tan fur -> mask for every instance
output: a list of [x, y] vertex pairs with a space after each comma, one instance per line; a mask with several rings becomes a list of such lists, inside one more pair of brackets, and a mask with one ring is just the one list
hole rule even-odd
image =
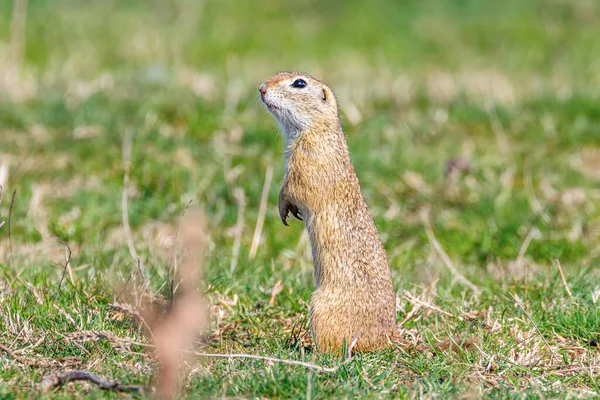
[[[311, 331], [320, 351], [338, 351], [345, 341], [349, 345], [354, 338], [358, 338], [354, 351], [370, 351], [385, 348], [398, 337], [395, 317], [396, 299], [386, 255], [370, 212], [361, 192], [359, 182], [351, 162], [345, 137], [340, 124], [336, 101], [330, 89], [323, 83], [305, 74], [284, 72], [277, 74], [260, 86], [261, 98], [267, 109], [278, 121], [286, 134], [286, 170], [279, 198], [280, 215], [285, 226], [289, 212], [304, 220], [310, 239], [313, 257], [315, 289], [311, 302]], [[290, 86], [297, 79], [303, 79], [308, 84], [303, 89]]]

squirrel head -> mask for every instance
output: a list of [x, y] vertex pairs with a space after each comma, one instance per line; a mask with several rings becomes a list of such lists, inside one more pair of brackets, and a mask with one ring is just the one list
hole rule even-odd
[[322, 82], [306, 74], [294, 72], [279, 72], [265, 82], [260, 85], [259, 90], [262, 101], [267, 109], [276, 119], [284, 131], [288, 139], [292, 139], [304, 130], [320, 125], [339, 124], [338, 110], [336, 100], [330, 88]]

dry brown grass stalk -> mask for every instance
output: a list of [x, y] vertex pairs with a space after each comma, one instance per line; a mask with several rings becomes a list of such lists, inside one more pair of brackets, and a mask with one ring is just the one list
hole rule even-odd
[[506, 134], [497, 113], [496, 108], [493, 103], [488, 106], [488, 115], [490, 120], [492, 131], [494, 134], [497, 142], [499, 146], [501, 152], [505, 155], [510, 156], [511, 152], [510, 145]]
[[131, 230], [129, 223], [128, 206], [128, 200], [127, 202], [129, 183], [129, 177], [131, 166], [131, 156], [133, 140], [133, 134], [131, 131], [127, 131], [122, 146], [122, 152], [124, 171], [124, 177], [121, 201], [122, 213], [122, 223], [125, 233], [130, 254], [141, 275], [145, 278], [145, 274], [142, 267], [140, 258], [135, 248]]
[[529, 314], [518, 300], [513, 294], [509, 292], [509, 294], [511, 297], [522, 311], [527, 318], [532, 324], [535, 329], [545, 344], [546, 346], [550, 351], [552, 355], [552, 359], [559, 359], [557, 354], [556, 353], [537, 326]]
[[249, 259], [254, 259], [256, 255], [259, 245], [266, 213], [268, 196], [271, 183], [273, 175], [273, 168], [271, 164], [269, 164], [266, 169], [265, 178], [264, 184], [262, 189], [261, 198], [257, 220], [253, 238], [249, 255]]
[[244, 215], [246, 202], [244, 190], [240, 188], [236, 188], [234, 191], [234, 198], [238, 206], [237, 221], [234, 230], [234, 243], [232, 251], [232, 258], [230, 266], [230, 272], [232, 275], [237, 267], [241, 246], [241, 240], [244, 228]]
[[150, 335], [152, 334], [149, 324], [139, 311], [134, 307], [129, 304], [123, 303], [114, 302], [109, 306], [114, 310], [118, 312], [126, 314], [132, 316], [138, 322], [142, 324]]
[[[303, 367], [317, 372], [326, 373], [334, 373], [338, 371], [340, 367], [352, 361], [353, 350], [357, 341], [356, 337], [348, 348], [346, 355], [346, 359], [340, 364], [334, 367], [325, 367], [312, 363], [295, 360], [284, 359], [266, 356], [241, 353], [207, 353], [190, 350], [184, 350], [183, 353], [197, 357], [210, 358], [219, 358], [231, 360], [236, 359], [252, 359], [264, 361], [272, 363], [277, 363]], [[151, 344], [135, 342], [131, 342], [129, 343], [153, 349], [157, 348], [156, 344]]]
[[[1, 205], [3, 197], [4, 190], [2, 185], [0, 183], [0, 205]], [[5, 223], [5, 221], [4, 220], [0, 220], [0, 229]], [[1, 214], [0, 216], [1, 218]]]
[[160, 398], [170, 399], [175, 397], [179, 390], [179, 371], [184, 362], [189, 358], [189, 350], [194, 344], [198, 336], [207, 322], [207, 307], [197, 289], [202, 279], [202, 266], [207, 246], [207, 221], [203, 213], [199, 211], [191, 211], [181, 222], [181, 245], [185, 258], [178, 273], [180, 282], [178, 299], [174, 303], [169, 313], [151, 326], [154, 337], [153, 341], [155, 346], [154, 353], [159, 364], [157, 375], [157, 392]]
[[557, 258], [556, 260], [556, 264], [558, 268], [561, 278], [561, 280], [565, 289], [567, 293], [570, 298], [574, 298], [573, 297], [572, 293], [568, 285], [563, 271], [562, 266], [559, 260]]
[[30, 365], [28, 361], [18, 356], [11, 350], [7, 347], [1, 344], [0, 345], [0, 349], [12, 358], [18, 362], [23, 365], [29, 366]]
[[[193, 354], [199, 357], [214, 358], [237, 359], [255, 359], [275, 363], [279, 363], [287, 365], [301, 366], [302, 367], [319, 372], [328, 373], [333, 373], [339, 371], [340, 365], [333, 367], [325, 367], [310, 363], [301, 361], [276, 358], [250, 354], [230, 354], [226, 353], [222, 354], [214, 353], [210, 353], [194, 352]], [[344, 363], [348, 361], [347, 359]]]
[[524, 283], [524, 292], [527, 293], [528, 276], [529, 274], [528, 265], [526, 262], [524, 265], [524, 258], [528, 248], [534, 236], [538, 235], [539, 231], [534, 227], [530, 227], [526, 236], [523, 242], [520, 247], [515, 263], [517, 270], [521, 270], [521, 269], [525, 264]]
[[177, 271], [177, 240], [178, 240], [182, 222], [185, 217], [186, 213], [192, 202], [192, 200], [189, 200], [185, 207], [178, 224], [175, 233], [175, 235], [171, 251], [171, 255], [169, 260], [169, 264], [168, 268], [171, 281], [170, 284], [170, 300], [172, 303], [173, 299], [175, 290], [175, 282], [174, 284], [176, 269]]
[[[413, 295], [408, 291], [404, 291], [404, 296], [408, 301], [412, 303], [415, 308], [419, 307], [423, 307], [450, 317], [455, 317], [454, 315], [443, 310], [429, 302], [420, 299]], [[405, 322], [403, 320], [402, 324]]]
[[86, 331], [76, 331], [65, 335], [65, 341], [72, 343], [99, 342], [104, 340], [108, 342], [113, 349], [126, 356], [133, 354], [141, 354], [132, 351], [130, 347], [133, 342], [128, 338], [120, 338], [109, 331], [100, 331], [88, 330]]
[[54, 237], [56, 240], [65, 246], [65, 263], [63, 271], [58, 287], [57, 294], [55, 295], [55, 299], [60, 295], [61, 289], [62, 284], [64, 279], [68, 270], [71, 280], [72, 284], [75, 285], [75, 279], [74, 274], [72, 270], [70, 262], [72, 253], [71, 249], [67, 243], [56, 237]]
[[275, 304], [275, 300], [278, 295], [280, 294], [283, 289], [283, 285], [282, 280], [278, 280], [278, 281], [272, 289], [271, 292], [271, 296], [269, 301], [269, 305], [272, 306]]
[[434, 248], [445, 265], [452, 274], [454, 278], [472, 290], [477, 297], [481, 294], [481, 290], [457, 270], [447, 254], [437, 240], [433, 231], [429, 217], [430, 209], [422, 209], [420, 213], [421, 220], [425, 229], [426, 234], [430, 243]]
[[237, 359], [241, 358], [246, 359], [253, 359], [266, 361], [268, 362], [299, 366], [315, 371], [325, 373], [334, 373], [338, 371], [340, 367], [347, 364], [352, 361], [353, 350], [358, 340], [358, 337], [354, 337], [347, 349], [345, 361], [334, 367], [324, 367], [311, 363], [300, 361], [275, 358], [271, 357], [248, 354], [224, 354], [208, 353], [194, 352], [193, 354], [199, 357]]
[[12, 235], [11, 225], [13, 210], [14, 203], [16, 195], [17, 189], [14, 189], [13, 194], [12, 192], [11, 200], [9, 208], [8, 221], [8, 230], [9, 244], [10, 256], [11, 264], [13, 268], [13, 270], [15, 269], [15, 265], [13, 248]]

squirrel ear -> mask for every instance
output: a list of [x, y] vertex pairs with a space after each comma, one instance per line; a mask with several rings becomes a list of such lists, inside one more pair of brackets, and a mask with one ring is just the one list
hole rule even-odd
[[328, 94], [326, 89], [324, 87], [322, 90], [322, 101], [325, 102], [327, 101]]

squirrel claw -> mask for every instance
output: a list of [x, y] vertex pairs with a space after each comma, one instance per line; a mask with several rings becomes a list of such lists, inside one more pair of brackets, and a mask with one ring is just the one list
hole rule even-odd
[[303, 221], [303, 220], [300, 214], [298, 209], [292, 209], [291, 211], [293, 216], [298, 219], [298, 220]]
[[283, 207], [284, 208], [280, 207], [279, 212], [280, 210], [280, 217], [282, 222], [285, 226], [289, 226], [287, 222], [288, 215], [288, 211], [287, 208]]
[[302, 218], [297, 207], [289, 202], [284, 202], [286, 203], [280, 203], [279, 212], [280, 210], [280, 215], [282, 222], [285, 226], [289, 226], [287, 222], [288, 214], [291, 212], [292, 215], [296, 218], [302, 221]]

